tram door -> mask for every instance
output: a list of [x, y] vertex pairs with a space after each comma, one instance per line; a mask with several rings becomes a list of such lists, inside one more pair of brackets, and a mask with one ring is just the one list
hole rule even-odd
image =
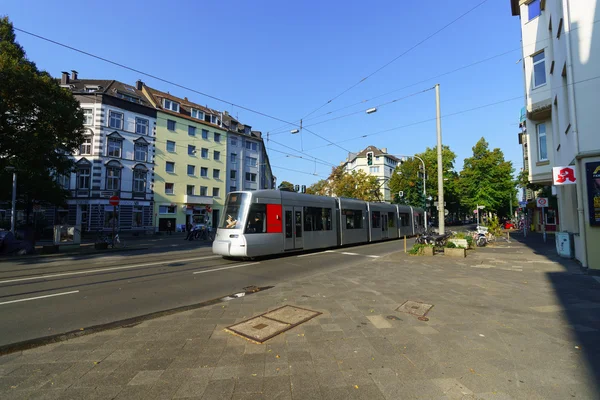
[[386, 239], [389, 238], [388, 229], [388, 216], [386, 213], [382, 212], [381, 215], [381, 223], [382, 235], [382, 239]]
[[284, 212], [284, 250], [303, 249], [303, 211], [302, 207], [294, 207], [288, 206], [283, 208]]

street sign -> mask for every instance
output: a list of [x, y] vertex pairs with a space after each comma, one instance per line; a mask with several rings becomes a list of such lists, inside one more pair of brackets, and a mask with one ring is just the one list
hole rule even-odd
[[519, 207], [525, 208], [527, 206], [528, 202], [526, 201], [520, 201], [519, 203]]
[[548, 207], [548, 198], [537, 198], [536, 200], [536, 204], [538, 208]]
[[478, 213], [478, 210], [476, 209], [472, 212], [476, 214]]
[[445, 216], [449, 215], [449, 210], [447, 209], [444, 210], [444, 214]]
[[112, 196], [111, 198], [110, 196], [109, 203], [110, 205], [115, 206], [119, 205], [120, 199], [118, 196]]

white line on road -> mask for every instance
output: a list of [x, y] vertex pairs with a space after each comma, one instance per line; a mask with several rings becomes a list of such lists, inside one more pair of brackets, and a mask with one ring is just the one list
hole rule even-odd
[[372, 258], [378, 258], [381, 256], [375, 255], [367, 255], [358, 253], [346, 252], [341, 252], [330, 250], [324, 252], [328, 253], [328, 252], [346, 255], [361, 256]]
[[349, 255], [361, 255], [357, 253], [346, 252], [340, 252], [340, 254]]
[[323, 252], [318, 252], [306, 254], [299, 255], [296, 257], [304, 257], [318, 255], [326, 253], [329, 253], [333, 251], [321, 251]]
[[126, 269], [131, 269], [143, 267], [175, 263], [191, 261], [195, 261], [216, 258], [220, 258], [221, 256], [216, 255], [212, 256], [208, 256], [185, 259], [173, 260], [169, 260], [157, 262], [116, 267], [88, 270], [56, 274], [52, 274], [36, 276], [7, 280], [1, 280], [0, 284], [32, 280], [51, 278], [65, 276], [85, 274], [91, 274], [101, 272], [112, 271]]
[[254, 262], [256, 263], [250, 263], [225, 267], [207, 270], [193, 272], [193, 274], [201, 274], [206, 273], [213, 272], [230, 269], [243, 267], [252, 265], [259, 264], [259, 262]]
[[27, 301], [40, 299], [45, 298], [58, 296], [72, 294], [80, 292], [77, 290], [75, 291], [74, 291], [59, 293], [41, 296], [30, 298], [21, 299], [4, 302], [1, 302], [0, 305], [2, 305], [14, 303]]

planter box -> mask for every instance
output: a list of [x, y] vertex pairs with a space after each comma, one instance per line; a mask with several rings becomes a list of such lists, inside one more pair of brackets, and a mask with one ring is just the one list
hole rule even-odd
[[94, 248], [98, 250], [103, 250], [108, 249], [108, 243], [102, 242], [98, 242], [100, 243], [95, 243]]
[[462, 248], [444, 248], [444, 254], [445, 256], [461, 258], [465, 258], [466, 256], [466, 249]]
[[432, 247], [424, 247], [420, 249], [419, 255], [429, 256], [433, 256], [434, 254], [434, 248]]
[[454, 239], [449, 239], [449, 242], [451, 242], [455, 244], [458, 247], [468, 248], [468, 244], [467, 239], [460, 239], [452, 238]]

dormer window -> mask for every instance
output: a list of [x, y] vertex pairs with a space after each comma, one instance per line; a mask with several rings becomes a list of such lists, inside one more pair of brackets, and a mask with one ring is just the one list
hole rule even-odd
[[116, 92], [116, 96], [122, 99], [135, 103], [139, 103], [141, 102], [139, 98], [126, 94], [120, 92]]
[[163, 105], [165, 109], [170, 110], [175, 112], [179, 112], [180, 111], [180, 107], [179, 103], [166, 99], [163, 100]]
[[205, 117], [203, 112], [199, 110], [192, 108], [191, 111], [191, 117], [194, 118], [201, 120], [204, 120]]
[[91, 93], [95, 92], [99, 90], [99, 86], [85, 86], [85, 92]]

